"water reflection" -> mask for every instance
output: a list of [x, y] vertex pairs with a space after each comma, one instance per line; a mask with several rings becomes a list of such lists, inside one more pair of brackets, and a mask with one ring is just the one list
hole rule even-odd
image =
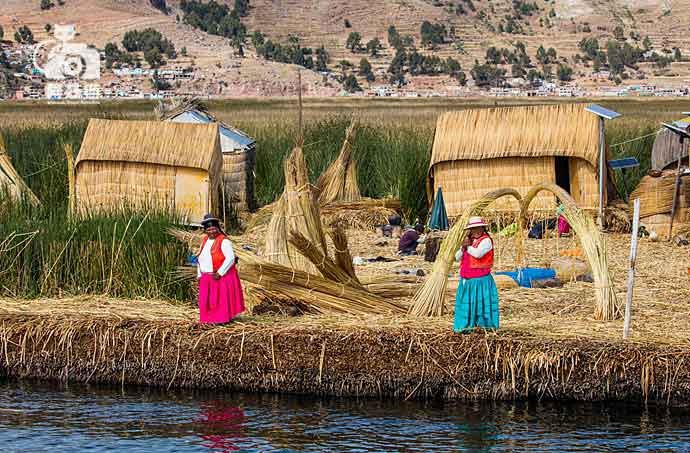
[[10, 446], [9, 451], [43, 450], [47, 444], [56, 450], [191, 452], [393, 452], [416, 453], [420, 452], [605, 451], [690, 451], [690, 410], [616, 403], [523, 402], [518, 403], [482, 402], [452, 404], [342, 399], [320, 399], [308, 397], [173, 391], [139, 388], [118, 389], [90, 386], [58, 386], [51, 384], [0, 382], [0, 445]]
[[244, 426], [246, 420], [244, 411], [238, 407], [231, 406], [219, 400], [201, 403], [201, 412], [199, 416], [195, 421], [195, 430], [200, 438], [204, 440], [203, 445], [214, 452], [230, 452], [239, 450], [238, 442], [245, 437]]

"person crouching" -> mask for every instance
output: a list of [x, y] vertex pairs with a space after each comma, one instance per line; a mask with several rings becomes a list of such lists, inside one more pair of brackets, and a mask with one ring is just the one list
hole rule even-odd
[[424, 242], [424, 240], [421, 236], [424, 231], [424, 225], [417, 223], [413, 229], [408, 229], [401, 237], [399, 241], [397, 254], [402, 256], [417, 255], [417, 245]]
[[236, 259], [231, 243], [222, 230], [218, 219], [209, 214], [204, 217], [201, 223], [205, 233], [201, 243], [198, 259], [197, 273], [199, 284], [199, 300], [200, 324], [219, 324], [226, 323], [245, 310], [244, 299], [241, 284], [236, 267]]
[[492, 240], [486, 230], [487, 224], [479, 217], [471, 217], [466, 228], [470, 231], [463, 243], [462, 248], [456, 254], [456, 260], [460, 262], [460, 279], [456, 294], [454, 325], [454, 331], [459, 333], [472, 331], [475, 327], [487, 329], [499, 329], [499, 319], [498, 292], [491, 272], [494, 255]]

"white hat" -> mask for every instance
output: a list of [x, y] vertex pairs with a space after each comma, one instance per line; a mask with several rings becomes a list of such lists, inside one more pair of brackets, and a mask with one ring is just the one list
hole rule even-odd
[[481, 217], [477, 216], [474, 216], [470, 217], [467, 225], [465, 229], [469, 229], [477, 227], [486, 227], [487, 225]]

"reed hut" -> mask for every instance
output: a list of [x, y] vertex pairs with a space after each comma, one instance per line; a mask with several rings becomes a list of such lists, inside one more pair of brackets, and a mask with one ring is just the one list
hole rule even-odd
[[[651, 155], [651, 169], [661, 171], [672, 168], [675, 169], [678, 159], [682, 159], [684, 164], [688, 165], [688, 141], [682, 141], [679, 135], [664, 127], [657, 135], [654, 142]], [[685, 123], [687, 127], [690, 124], [690, 118], [686, 118], [676, 123]]]
[[[586, 111], [583, 104], [564, 104], [560, 105], [481, 109], [444, 113], [438, 118], [432, 149], [428, 182], [430, 200], [437, 188], [442, 188], [449, 217], [457, 216], [488, 192], [506, 187], [515, 188], [523, 196], [534, 184], [553, 183], [565, 189], [581, 208], [594, 209], [598, 208], [598, 186], [597, 169], [599, 150], [599, 120], [596, 116]], [[552, 211], [556, 207], [554, 194], [541, 192], [532, 203], [531, 209]], [[512, 200], [500, 199], [491, 208], [497, 211], [516, 211], [517, 207]]]
[[206, 110], [200, 102], [189, 102], [167, 111], [162, 120], [177, 123], [206, 124], [217, 123], [219, 127], [221, 149], [223, 160], [223, 175], [226, 203], [231, 204], [239, 211], [250, 211], [255, 209], [254, 192], [254, 176], [256, 152], [255, 147], [255, 140], [243, 132], [224, 123], [219, 121]]
[[75, 179], [76, 211], [81, 215], [127, 209], [159, 209], [172, 212], [179, 216], [184, 223], [197, 224], [208, 211], [220, 215], [222, 184], [222, 158], [217, 124], [213, 123], [203, 125], [138, 121], [121, 121], [90, 119], [75, 165]]

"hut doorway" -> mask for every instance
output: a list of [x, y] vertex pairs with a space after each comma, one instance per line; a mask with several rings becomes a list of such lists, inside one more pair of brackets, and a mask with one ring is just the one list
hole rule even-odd
[[557, 185], [565, 190], [566, 192], [571, 193], [570, 165], [569, 161], [569, 157], [557, 156], [555, 158], [555, 181]]

